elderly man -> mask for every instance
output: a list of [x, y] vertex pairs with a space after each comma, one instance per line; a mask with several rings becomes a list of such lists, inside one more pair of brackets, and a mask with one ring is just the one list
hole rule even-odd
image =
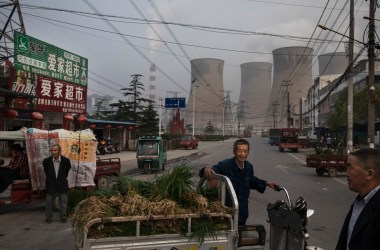
[[52, 223], [53, 203], [56, 196], [58, 197], [60, 206], [60, 218], [62, 223], [65, 223], [67, 220], [66, 210], [68, 198], [67, 197], [67, 193], [69, 189], [67, 176], [71, 168], [71, 164], [69, 159], [61, 155], [61, 149], [60, 145], [56, 144], [51, 147], [51, 156], [44, 159], [43, 161], [43, 165], [46, 177], [46, 207], [45, 214], [46, 218], [45, 223]]
[[380, 239], [379, 241], [380, 232], [380, 150], [369, 148], [362, 148], [351, 153], [348, 158], [347, 180], [349, 189], [358, 194], [345, 219], [336, 248], [336, 250], [380, 250]]
[[[202, 168], [199, 173], [200, 178], [204, 176], [211, 180], [212, 174], [215, 173], [227, 176], [231, 181], [238, 198], [239, 206], [239, 225], [245, 225], [249, 215], [248, 210], [248, 200], [250, 193], [250, 189], [254, 189], [261, 193], [265, 192], [267, 186], [275, 190], [278, 189], [278, 185], [273, 182], [268, 182], [255, 176], [253, 166], [247, 159], [250, 149], [249, 142], [244, 139], [239, 139], [234, 142], [233, 149], [234, 157], [221, 161], [215, 166]], [[227, 205], [231, 206], [231, 201], [230, 197], [227, 197]]]

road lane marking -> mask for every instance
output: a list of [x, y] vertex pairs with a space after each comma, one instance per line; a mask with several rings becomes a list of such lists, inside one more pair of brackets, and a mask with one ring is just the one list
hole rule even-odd
[[289, 175], [289, 172], [287, 171], [288, 167], [283, 165], [277, 165], [275, 168], [279, 169], [285, 173], [285, 174]]
[[345, 181], [340, 180], [339, 178], [333, 177], [334, 180], [344, 185], [347, 185], [347, 182]]
[[289, 155], [301, 162], [305, 164], [306, 164], [306, 162], [294, 155], [290, 153], [288, 153]]

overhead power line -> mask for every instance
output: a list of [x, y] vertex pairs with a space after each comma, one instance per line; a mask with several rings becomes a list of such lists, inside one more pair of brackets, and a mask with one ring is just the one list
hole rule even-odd
[[[178, 44], [178, 43], [170, 41], [155, 39], [148, 38], [139, 36], [131, 35], [119, 32], [116, 32], [102, 29], [81, 25], [72, 23], [59, 20], [52, 19], [44, 17], [37, 16], [32, 14], [24, 13], [24, 15], [34, 16], [35, 17], [56, 22], [61, 24], [62, 23], [73, 26], [92, 30], [99, 31], [101, 32], [114, 34], [121, 35], [132, 38], [147, 40], [151, 41], [155, 41], [168, 44]], [[272, 52], [269, 52], [251, 51], [234, 49], [222, 48], [208, 46], [198, 45], [188, 44], [184, 43], [180, 43], [180, 45], [185, 46], [199, 48], [206, 49], [223, 51], [240, 53], [255, 54], [272, 55]], [[336, 42], [338, 43], [340, 41], [328, 40], [319, 40], [322, 42]], [[303, 38], [306, 39], [310, 39], [308, 38]], [[316, 56], [318, 55], [314, 55], [312, 56]]]
[[[77, 14], [88, 15], [88, 17], [97, 18], [112, 18], [124, 20], [130, 20], [138, 22], [142, 24], [146, 24], [149, 23], [154, 24], [171, 25], [180, 26], [188, 28], [193, 28], [209, 30], [213, 30], [228, 31], [233, 34], [244, 35], [252, 35], [271, 36], [288, 39], [299, 39], [307, 41], [310, 39], [309, 37], [295, 36], [279, 34], [270, 33], [236, 29], [221, 27], [210, 26], [189, 24], [174, 22], [162, 21], [154, 20], [150, 20], [142, 18], [125, 17], [125, 16], [110, 15], [99, 13], [93, 13], [74, 10], [61, 9], [41, 6], [30, 5], [26, 4], [20, 5], [24, 8], [35, 9], [47, 10], [54, 11], [65, 12], [73, 14]], [[123, 22], [116, 20], [112, 20], [112, 22]]]

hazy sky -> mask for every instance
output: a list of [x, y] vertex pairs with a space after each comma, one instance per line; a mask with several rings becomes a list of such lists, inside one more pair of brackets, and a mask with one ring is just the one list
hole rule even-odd
[[[119, 89], [128, 86], [132, 74], [140, 74], [144, 76], [141, 80], [145, 87], [147, 98], [149, 87], [149, 66], [151, 62], [156, 64], [158, 68], [156, 86], [158, 97], [172, 97], [174, 92], [179, 92], [176, 96], [188, 98], [191, 78], [190, 69], [190, 60], [200, 58], [215, 58], [224, 60], [224, 90], [232, 90], [231, 96], [233, 103], [238, 101], [240, 86], [240, 64], [248, 62], [272, 62], [272, 51], [281, 47], [294, 46], [308, 46], [314, 49], [314, 63], [320, 54], [334, 52], [341, 38], [315, 27], [319, 23], [348, 35], [348, 23], [349, 1], [343, 0], [328, 1], [324, 0], [151, 0], [20, 0], [27, 35], [31, 36], [86, 58], [89, 63], [89, 93], [108, 94], [118, 99], [122, 98]], [[355, 38], [367, 42], [366, 26], [368, 22], [362, 18], [369, 15], [369, 1], [355, 0]], [[317, 62], [313, 67], [313, 77], [318, 75]], [[171, 23], [167, 25], [161, 23], [147, 22], [145, 20]], [[344, 46], [340, 45], [337, 51], [344, 51]], [[355, 46], [355, 51], [359, 51], [359, 46]], [[56, 9], [44, 9], [43, 7]]]

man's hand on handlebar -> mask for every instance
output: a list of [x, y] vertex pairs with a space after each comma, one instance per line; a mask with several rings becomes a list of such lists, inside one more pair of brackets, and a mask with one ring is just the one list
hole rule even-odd
[[206, 167], [204, 170], [204, 178], [205, 176], [208, 180], [212, 179], [212, 175], [215, 174], [214, 170], [210, 167]]
[[276, 183], [272, 182], [267, 182], [266, 185], [271, 188], [275, 191], [280, 191], [280, 185], [279, 187]]

